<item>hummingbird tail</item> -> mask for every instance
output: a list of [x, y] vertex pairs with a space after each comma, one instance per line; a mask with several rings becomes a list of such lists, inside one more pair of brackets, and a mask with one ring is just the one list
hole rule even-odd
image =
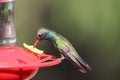
[[75, 59], [79, 62], [76, 62], [76, 66], [78, 67], [79, 71], [83, 72], [84, 73], [88, 72], [88, 71], [92, 70], [90, 66], [80, 57], [81, 58], [77, 58]]
[[92, 70], [90, 66], [80, 57], [77, 57], [69, 55], [70, 56], [66, 58], [69, 60], [78, 70], [79, 68], [79, 71], [83, 72], [81, 73], [86, 73], [91, 70]]

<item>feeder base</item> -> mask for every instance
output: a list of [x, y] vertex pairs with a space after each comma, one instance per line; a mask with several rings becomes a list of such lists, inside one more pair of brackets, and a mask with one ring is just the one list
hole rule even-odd
[[37, 73], [38, 69], [0, 69], [0, 79], [3, 80], [29, 80], [31, 78]]

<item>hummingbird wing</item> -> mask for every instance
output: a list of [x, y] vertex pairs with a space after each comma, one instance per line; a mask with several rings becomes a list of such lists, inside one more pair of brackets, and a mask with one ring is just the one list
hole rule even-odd
[[75, 49], [70, 46], [66, 45], [64, 43], [60, 45], [58, 45], [59, 48], [58, 49], [61, 54], [67, 59], [75, 66], [82, 72], [85, 73], [89, 70], [91, 70], [91, 69], [87, 63], [79, 56], [75, 50]]

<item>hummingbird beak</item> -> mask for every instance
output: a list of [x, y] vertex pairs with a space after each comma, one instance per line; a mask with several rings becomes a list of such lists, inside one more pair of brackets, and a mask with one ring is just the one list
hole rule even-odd
[[36, 40], [34, 43], [33, 48], [35, 48], [40, 41], [41, 40], [37, 39]]

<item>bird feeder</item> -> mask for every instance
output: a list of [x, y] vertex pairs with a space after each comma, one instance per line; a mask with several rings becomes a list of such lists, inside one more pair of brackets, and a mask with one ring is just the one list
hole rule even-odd
[[14, 7], [15, 1], [13, 0], [0, 0], [0, 80], [28, 80], [32, 78], [37, 72], [39, 68], [47, 67], [56, 65], [60, 63], [62, 61], [58, 59], [51, 55], [48, 55], [44, 53], [42, 54], [36, 54], [36, 53], [24, 48], [18, 47], [20, 46], [15, 46], [16, 40], [16, 33], [14, 25]]

